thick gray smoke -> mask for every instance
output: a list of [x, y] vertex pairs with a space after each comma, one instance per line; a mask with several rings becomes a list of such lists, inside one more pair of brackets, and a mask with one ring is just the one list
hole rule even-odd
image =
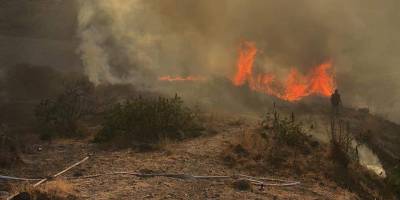
[[92, 81], [97, 83], [108, 82], [112, 83], [125, 82], [148, 85], [155, 81], [159, 75], [190, 75], [231, 77], [234, 73], [238, 45], [243, 40], [255, 41], [259, 50], [255, 66], [261, 70], [281, 72], [295, 66], [305, 72], [311, 67], [329, 59], [333, 60], [337, 74], [338, 86], [342, 93], [344, 102], [348, 105], [368, 107], [393, 119], [400, 116], [400, 82], [396, 79], [400, 75], [399, 62], [400, 38], [396, 36], [400, 30], [398, 25], [400, 0], [385, 0], [381, 1], [365, 0], [346, 1], [342, 0], [327, 0], [323, 1], [307, 0], [303, 1], [293, 0], [283, 1], [265, 0], [101, 0], [79, 0], [79, 36], [81, 40], [80, 51], [86, 72]]

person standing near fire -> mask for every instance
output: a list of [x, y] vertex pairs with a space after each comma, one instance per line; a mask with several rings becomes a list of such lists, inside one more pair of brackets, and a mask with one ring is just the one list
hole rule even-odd
[[340, 106], [342, 106], [341, 96], [340, 95], [338, 89], [336, 89], [334, 93], [331, 95], [331, 99], [330, 99], [331, 101], [333, 113], [333, 115], [337, 116], [338, 114], [339, 116], [339, 112]]

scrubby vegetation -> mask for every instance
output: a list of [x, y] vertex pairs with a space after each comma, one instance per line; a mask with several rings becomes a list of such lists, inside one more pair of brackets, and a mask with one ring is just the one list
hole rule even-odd
[[322, 154], [318, 142], [314, 140], [303, 131], [302, 123], [296, 122], [294, 114], [292, 114], [290, 118], [286, 117], [281, 117], [279, 113], [274, 109], [272, 113], [267, 113], [261, 123], [261, 126], [257, 129], [248, 132], [244, 132], [236, 144], [232, 144], [225, 155], [224, 159], [228, 164], [232, 166], [244, 164], [245, 168], [249, 168], [266, 172], [274, 173], [278, 168], [292, 169], [300, 174], [316, 166], [304, 164], [305, 159], [302, 159], [313, 153]]
[[397, 166], [397, 167], [393, 169], [391, 174], [390, 175], [388, 179], [393, 189], [396, 193], [397, 197], [400, 198], [400, 166]]
[[18, 145], [16, 139], [11, 136], [10, 135], [9, 131], [7, 126], [3, 124], [0, 124], [0, 167], [7, 167], [15, 165], [21, 163], [22, 161], [20, 157], [19, 152]]
[[198, 113], [184, 105], [182, 99], [176, 95], [172, 98], [159, 97], [157, 98], [148, 98], [138, 97], [123, 103], [119, 103], [106, 112], [104, 121], [102, 125], [102, 129], [95, 139], [96, 142], [105, 143], [112, 141], [116, 142], [117, 141], [123, 145], [134, 146], [144, 144], [154, 144], [166, 138], [176, 140], [192, 137], [199, 135], [202, 128], [199, 122], [199, 117]]
[[56, 97], [42, 100], [39, 105], [36, 106], [35, 111], [35, 115], [38, 122], [38, 130], [43, 139], [49, 139], [56, 136], [71, 137], [81, 136], [80, 124], [86, 117], [94, 112], [95, 104], [93, 94], [93, 86], [86, 78], [72, 83], [67, 83], [63, 92]]
[[281, 117], [280, 115], [274, 107], [273, 111], [271, 113], [267, 113], [261, 123], [262, 127], [262, 134], [271, 135], [276, 138], [279, 143], [289, 145], [296, 146], [300, 146], [304, 145], [304, 142], [307, 141], [307, 137], [303, 130], [301, 122], [296, 122], [294, 113], [292, 113], [290, 117]]
[[344, 133], [332, 139], [331, 144], [324, 144], [317, 141], [307, 134], [302, 123], [296, 121], [293, 113], [288, 117], [282, 117], [274, 108], [273, 112], [267, 114], [261, 123], [260, 127], [251, 131], [243, 132], [237, 140], [229, 145], [222, 155], [223, 159], [227, 165], [244, 170], [249, 170], [253, 172], [272, 174], [281, 176], [300, 177], [305, 177], [310, 176], [323, 182], [327, 181], [332, 182], [341, 187], [357, 193], [361, 198], [366, 199], [383, 198], [392, 199], [392, 193], [388, 188], [384, 180], [372, 172], [366, 169], [359, 164], [357, 158], [351, 155], [353, 151], [349, 144], [349, 136]]

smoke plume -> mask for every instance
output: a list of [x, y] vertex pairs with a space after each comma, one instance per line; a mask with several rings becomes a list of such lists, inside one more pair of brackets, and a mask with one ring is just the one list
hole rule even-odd
[[79, 24], [78, 33], [81, 40], [80, 51], [86, 73], [94, 83], [115, 83], [126, 82], [146, 86], [152, 85], [159, 76], [169, 75], [192, 76], [219, 76], [231, 78], [234, 74], [238, 45], [245, 40], [254, 42], [259, 50], [255, 64], [256, 70], [286, 74], [291, 66], [305, 73], [312, 67], [332, 59], [336, 72], [337, 84], [345, 104], [354, 106], [365, 107], [394, 119], [400, 116], [400, 82], [396, 79], [400, 74], [398, 67], [400, 59], [396, 52], [400, 51], [400, 40], [397, 36], [400, 28], [397, 24], [400, 14], [398, 10], [400, 2], [396, 0], [373, 1], [369, 0], [357, 0], [353, 1], [337, 0], [316, 1], [312, 0], [298, 1], [294, 0], [284, 1], [262, 0], [201, 0], [87, 0], [79, 2]]

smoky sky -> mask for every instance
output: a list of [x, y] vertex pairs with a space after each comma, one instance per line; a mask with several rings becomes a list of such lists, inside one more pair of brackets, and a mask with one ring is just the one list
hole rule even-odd
[[79, 50], [87, 73], [93, 82], [130, 82], [134, 84], [145, 83], [160, 75], [194, 75], [231, 77], [234, 72], [238, 47], [241, 41], [254, 41], [259, 49], [254, 67], [264, 71], [283, 72], [295, 66], [305, 73], [312, 67], [328, 60], [332, 60], [335, 67], [338, 87], [346, 104], [361, 107], [366, 107], [395, 119], [400, 113], [400, 81], [396, 78], [400, 75], [399, 62], [400, 39], [398, 35], [400, 28], [398, 23], [400, 2], [395, 0], [376, 1], [372, 0], [327, 0], [323, 1], [307, 0], [302, 1], [294, 0], [279, 1], [271, 0], [184, 0], [86, 0], [77, 2], [79, 9], [79, 22], [78, 33], [81, 43]]

